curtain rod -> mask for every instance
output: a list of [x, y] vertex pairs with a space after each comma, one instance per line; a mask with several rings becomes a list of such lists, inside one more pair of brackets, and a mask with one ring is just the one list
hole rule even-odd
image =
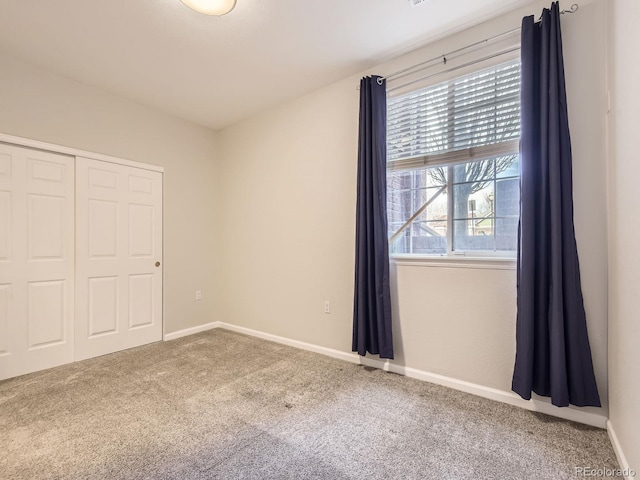
[[463, 64], [452, 67], [446, 70], [437, 72], [429, 75], [423, 76], [418, 79], [401, 84], [387, 90], [388, 94], [393, 92], [411, 85], [440, 75], [446, 73], [454, 71], [471, 66], [472, 65], [483, 62], [487, 60], [495, 58], [520, 50], [520, 46], [507, 48], [506, 49]]
[[[461, 52], [469, 53], [468, 50], [472, 51], [477, 50], [479, 46], [483, 45], [496, 40], [500, 38], [508, 36], [520, 31], [520, 28], [516, 28], [488, 38], [460, 48], [419, 63], [388, 75], [377, 79], [380, 86], [384, 80], [390, 80], [404, 77], [431, 67], [434, 62], [446, 64], [449, 59], [456, 58], [462, 54]], [[574, 13], [579, 9], [579, 5], [574, 3], [570, 8], [560, 11], [560, 14], [570, 13]]]

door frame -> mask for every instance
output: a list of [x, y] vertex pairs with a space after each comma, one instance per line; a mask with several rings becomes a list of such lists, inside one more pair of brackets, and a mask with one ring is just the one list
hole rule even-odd
[[160, 166], [121, 158], [66, 146], [59, 145], [21, 137], [0, 133], [0, 142], [11, 144], [17, 146], [27, 147], [57, 153], [64, 154], [75, 157], [84, 157], [113, 163], [128, 166], [164, 173], [164, 168]]

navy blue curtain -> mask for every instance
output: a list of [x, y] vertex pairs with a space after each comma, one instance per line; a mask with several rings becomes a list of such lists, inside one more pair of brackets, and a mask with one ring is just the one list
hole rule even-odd
[[363, 356], [367, 353], [377, 354], [382, 358], [393, 358], [391, 307], [389, 277], [389, 263], [386, 200], [386, 83], [379, 76], [364, 77], [360, 84], [360, 99], [356, 222], [355, 283], [352, 349]]
[[536, 24], [533, 16], [524, 18], [522, 24], [521, 55], [521, 204], [518, 251], [517, 322], [516, 340], [517, 347], [512, 389], [525, 399], [530, 399], [532, 392], [549, 397], [555, 406], [601, 406], [593, 369], [581, 288], [579, 264], [574, 231], [572, 189], [572, 158], [566, 99], [559, 5], [554, 1], [550, 10], [544, 9], [541, 21]]

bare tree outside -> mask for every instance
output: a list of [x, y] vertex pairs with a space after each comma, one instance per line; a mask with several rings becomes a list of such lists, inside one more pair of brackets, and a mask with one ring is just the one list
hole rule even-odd
[[[482, 190], [494, 181], [495, 176], [506, 170], [514, 163], [514, 156], [504, 156], [493, 159], [466, 163], [453, 168], [453, 182], [456, 186], [454, 198], [454, 211], [457, 212], [457, 218], [464, 219], [469, 218], [469, 197], [473, 194]], [[447, 184], [447, 167], [429, 168], [428, 173], [435, 182], [442, 184]], [[458, 236], [467, 234], [466, 225], [460, 222], [456, 222], [454, 226], [454, 234]]]
[[452, 250], [513, 250], [519, 193], [517, 150], [520, 126], [519, 97], [519, 62], [505, 64], [460, 77], [394, 98], [389, 102], [388, 131], [388, 213], [390, 233], [399, 252], [442, 254]]

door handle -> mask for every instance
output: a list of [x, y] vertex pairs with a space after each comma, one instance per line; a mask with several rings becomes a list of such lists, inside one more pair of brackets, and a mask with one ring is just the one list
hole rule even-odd
[[156, 267], [160, 267], [161, 264], [158, 260], [155, 264]]

